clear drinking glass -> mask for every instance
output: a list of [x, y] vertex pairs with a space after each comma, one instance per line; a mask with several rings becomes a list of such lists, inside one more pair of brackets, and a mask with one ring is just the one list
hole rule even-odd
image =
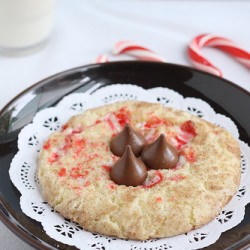
[[54, 14], [55, 4], [56, 0], [0, 0], [0, 50], [3, 52], [13, 52], [13, 53], [17, 52], [26, 51], [38, 47], [46, 41], [51, 33], [54, 21]]

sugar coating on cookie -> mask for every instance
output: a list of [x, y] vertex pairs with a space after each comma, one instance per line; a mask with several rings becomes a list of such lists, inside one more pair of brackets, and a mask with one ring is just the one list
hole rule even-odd
[[[86, 230], [110, 236], [140, 240], [172, 236], [188, 232], [193, 229], [200, 227], [214, 219], [237, 191], [240, 180], [240, 152], [238, 143], [227, 131], [187, 112], [165, 107], [160, 104], [135, 101], [123, 101], [88, 110], [71, 118], [60, 131], [54, 132], [45, 142], [38, 158], [38, 176], [45, 200], [57, 211], [65, 217], [79, 224]], [[114, 155], [110, 149], [110, 140], [123, 129], [126, 124], [130, 124], [134, 129], [143, 135], [148, 144], [153, 142], [163, 133], [168, 143], [175, 147], [179, 155], [179, 160], [175, 167], [170, 169], [149, 169], [147, 178], [143, 184], [135, 187], [115, 184], [110, 178], [110, 170], [119, 157]]]

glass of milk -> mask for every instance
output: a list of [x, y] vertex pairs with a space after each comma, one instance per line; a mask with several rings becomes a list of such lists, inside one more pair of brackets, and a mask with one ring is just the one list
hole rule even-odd
[[14, 52], [30, 50], [30, 49], [38, 47], [46, 41], [50, 34], [52, 30], [53, 25], [54, 9], [56, 0], [0, 0], [0, 50], [10, 52]]

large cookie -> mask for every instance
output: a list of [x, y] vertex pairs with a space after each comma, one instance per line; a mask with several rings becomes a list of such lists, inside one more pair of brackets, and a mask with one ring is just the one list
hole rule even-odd
[[[80, 224], [84, 229], [102, 234], [124, 238], [144, 240], [151, 238], [171, 236], [184, 233], [208, 223], [215, 218], [236, 192], [240, 181], [240, 150], [237, 142], [227, 131], [187, 112], [164, 107], [161, 104], [129, 101], [107, 105], [86, 111], [82, 114], [73, 117], [63, 126], [62, 130], [52, 134], [45, 143], [40, 153], [38, 161], [39, 169], [39, 178], [44, 197], [52, 207], [65, 217]], [[155, 141], [161, 133], [165, 134], [167, 141], [179, 151], [179, 163], [172, 169], [149, 170], [147, 179], [142, 185], [135, 187], [115, 184], [110, 178], [110, 171], [112, 166], [119, 158], [110, 151], [109, 145], [111, 138], [119, 132], [128, 122], [134, 129], [143, 134], [148, 143]]]

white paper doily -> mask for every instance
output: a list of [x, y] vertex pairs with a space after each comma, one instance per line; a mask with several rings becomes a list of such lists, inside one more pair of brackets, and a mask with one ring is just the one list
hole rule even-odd
[[91, 233], [85, 231], [75, 224], [65, 219], [52, 209], [43, 199], [39, 189], [39, 185], [36, 172], [37, 168], [36, 162], [38, 153], [47, 137], [53, 132], [61, 128], [64, 123], [72, 116], [89, 108], [122, 100], [141, 100], [151, 102], [158, 102], [164, 105], [173, 107], [190, 112], [227, 129], [237, 140], [239, 136], [237, 128], [231, 119], [221, 114], [216, 114], [214, 110], [205, 102], [199, 99], [193, 98], [185, 98], [173, 90], [166, 88], [155, 88], [147, 90], [134, 85], [123, 85], [117, 84], [101, 88], [92, 94], [82, 93], [77, 93], [67, 96], [55, 107], [46, 109], [39, 112], [35, 117], [32, 123], [26, 126], [19, 135], [18, 142], [19, 151], [14, 157], [9, 171], [11, 179], [13, 183], [21, 193], [20, 204], [22, 211], [28, 216], [40, 222], [48, 235], [56, 240], [69, 245], [74, 245], [80, 249], [91, 250], [162, 250], [198, 249], [209, 245], [213, 243], [220, 237], [221, 233], [239, 224], [244, 218], [246, 204], [250, 202], [250, 156], [250, 150], [247, 144], [239, 140], [241, 151], [241, 164], [242, 174], [240, 186], [237, 193], [216, 219], [201, 228], [182, 235], [169, 238], [140, 241], [123, 240]]

